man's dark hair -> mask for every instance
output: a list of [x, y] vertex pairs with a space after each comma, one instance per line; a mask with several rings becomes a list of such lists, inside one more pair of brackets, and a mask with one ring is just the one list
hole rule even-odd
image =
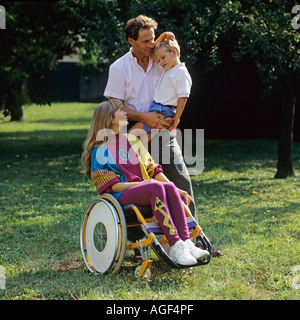
[[151, 18], [148, 17], [143, 15], [139, 15], [138, 17], [133, 18], [128, 21], [125, 30], [125, 34], [127, 41], [129, 37], [135, 40], [139, 39], [138, 38], [138, 34], [140, 29], [148, 29], [152, 28], [155, 30], [157, 27], [157, 22]]

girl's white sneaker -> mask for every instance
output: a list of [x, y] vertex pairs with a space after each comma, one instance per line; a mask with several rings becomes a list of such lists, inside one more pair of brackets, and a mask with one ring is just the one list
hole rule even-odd
[[195, 259], [200, 260], [209, 256], [209, 252], [207, 250], [203, 250], [195, 246], [193, 242], [189, 239], [187, 241], [186, 239], [184, 243], [186, 248]]
[[175, 245], [171, 246], [169, 252], [169, 256], [177, 263], [181, 265], [193, 265], [197, 264], [197, 261], [192, 255], [186, 248], [185, 243], [181, 240], [179, 240]]

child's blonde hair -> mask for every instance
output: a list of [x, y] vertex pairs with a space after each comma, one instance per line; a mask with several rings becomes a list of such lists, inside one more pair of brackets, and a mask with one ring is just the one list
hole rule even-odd
[[173, 40], [165, 40], [158, 43], [156, 45], [154, 49], [154, 54], [158, 49], [162, 49], [168, 52], [172, 52], [174, 48], [176, 51], [179, 59], [180, 57], [180, 48], [178, 43], [175, 39]]
[[90, 176], [91, 170], [91, 152], [93, 148], [99, 146], [107, 140], [107, 137], [101, 141], [97, 138], [97, 134], [101, 129], [103, 133], [106, 129], [111, 129], [112, 125], [112, 120], [113, 122], [115, 112], [122, 108], [122, 104], [120, 100], [115, 99], [111, 99], [103, 102], [98, 105], [94, 111], [91, 125], [87, 135], [87, 137], [83, 144], [83, 150], [84, 150], [82, 154], [81, 161], [83, 169], [82, 173], [86, 175]]

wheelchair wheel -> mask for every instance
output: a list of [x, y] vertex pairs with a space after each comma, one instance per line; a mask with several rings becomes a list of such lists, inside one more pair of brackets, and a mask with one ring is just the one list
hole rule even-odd
[[[149, 281], [151, 277], [151, 274], [150, 269], [146, 269], [143, 275], [142, 276], [143, 279], [147, 281]], [[137, 280], [140, 276], [139, 274], [140, 272], [141, 266], [139, 266], [135, 269], [134, 276]]]
[[114, 274], [118, 272], [123, 262], [126, 250], [127, 232], [126, 221], [121, 207], [114, 197], [108, 194], [103, 194], [93, 200], [91, 204], [86, 211], [83, 218], [81, 227], [80, 238], [81, 249], [83, 258], [86, 265], [89, 270], [94, 273], [99, 274], [109, 273]]

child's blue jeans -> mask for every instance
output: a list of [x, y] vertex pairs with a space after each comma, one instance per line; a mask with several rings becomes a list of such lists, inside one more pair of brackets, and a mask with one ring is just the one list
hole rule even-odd
[[[150, 112], [157, 112], [161, 114], [167, 118], [170, 117], [175, 117], [176, 111], [176, 107], [174, 106], [167, 106], [157, 103], [154, 100], [151, 104], [149, 111]], [[144, 123], [143, 126], [144, 130], [148, 133], [151, 131], [151, 127], [150, 127]]]

